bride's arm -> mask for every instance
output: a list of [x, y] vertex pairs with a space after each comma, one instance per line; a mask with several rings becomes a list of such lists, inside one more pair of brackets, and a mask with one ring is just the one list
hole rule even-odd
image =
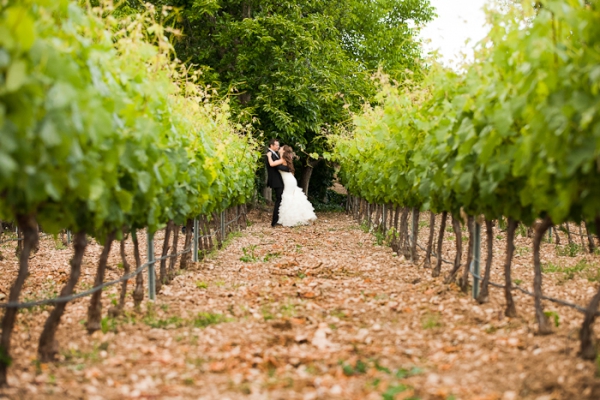
[[270, 166], [273, 167], [284, 164], [284, 160], [282, 159], [278, 159], [280, 160], [273, 161], [271, 152], [268, 152], [267, 155], [268, 161]]

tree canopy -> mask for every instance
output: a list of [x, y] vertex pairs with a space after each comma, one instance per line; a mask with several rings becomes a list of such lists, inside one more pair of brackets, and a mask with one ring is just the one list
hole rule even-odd
[[[263, 133], [268, 137], [276, 136], [308, 153], [322, 153], [326, 141], [319, 139], [325, 128], [351, 121], [351, 111], [358, 111], [365, 102], [373, 102], [377, 89], [371, 77], [380, 67], [395, 80], [419, 79], [421, 75], [420, 50], [415, 27], [432, 19], [434, 14], [428, 0], [375, 0], [327, 1], [305, 0], [282, 1], [222, 0], [153, 0], [156, 7], [169, 6], [178, 10], [172, 26], [183, 33], [174, 42], [178, 58], [202, 71], [204, 82], [217, 89], [221, 96], [230, 95], [234, 117], [242, 124], [251, 124], [258, 134]], [[137, 2], [130, 0], [127, 6], [135, 9]]]

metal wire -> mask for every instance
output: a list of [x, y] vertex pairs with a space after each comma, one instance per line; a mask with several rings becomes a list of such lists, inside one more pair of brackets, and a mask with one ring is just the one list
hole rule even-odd
[[[189, 247], [177, 253], [158, 258], [150, 262], [145, 263], [131, 273], [125, 275], [118, 279], [104, 283], [86, 291], [66, 296], [21, 303], [17, 302], [0, 303], [0, 308], [29, 308], [42, 305], [55, 304], [68, 302], [80, 298], [85, 297], [101, 290], [106, 287], [117, 284], [130, 279], [136, 276], [149, 266], [163, 260], [186, 254], [192, 251], [192, 245]], [[215, 236], [221, 229], [216, 229], [213, 234], [199, 237], [199, 239]], [[237, 218], [226, 224], [227, 226], [237, 221], [244, 214], [240, 214]], [[39, 237], [40, 238], [51, 235], [45, 234]], [[15, 241], [18, 239], [13, 239], [5, 241]], [[23, 238], [19, 238], [18, 240], [23, 240]]]
[[13, 239], [7, 239], [0, 241], [0, 244], [11, 242], [18, 241], [16, 242], [24, 240], [24, 238], [15, 238]]
[[[542, 295], [541, 298], [555, 303], [561, 305], [574, 309], [582, 313], [586, 313], [587, 309], [576, 304], [560, 299], [555, 298], [548, 296]], [[517, 290], [531, 297], [535, 297], [535, 294], [523, 288], [518, 285], [511, 286], [511, 290]], [[484, 278], [482, 278], [472, 270], [473, 262], [469, 268], [469, 272], [473, 277], [479, 279], [482, 283]], [[488, 280], [488, 284], [496, 287], [504, 289], [506, 285], [499, 284], [495, 282]], [[579, 234], [571, 231], [571, 235], [576, 235], [584, 237], [587, 237], [587, 235]], [[423, 247], [422, 247], [417, 241], [416, 245], [423, 251], [428, 251]], [[442, 261], [448, 264], [454, 264], [453, 262], [446, 260], [442, 258]], [[595, 314], [596, 316], [600, 316], [600, 311], [596, 311]], [[431, 255], [437, 258], [437, 256], [432, 250]], [[561, 230], [562, 233], [567, 233]], [[409, 235], [411, 238], [412, 240], [412, 235]], [[463, 263], [461, 267], [464, 265]]]
[[[219, 233], [221, 232], [221, 228], [217, 228], [212, 231], [214, 232], [209, 235], [205, 235], [197, 237], [200, 239], [214, 237]], [[226, 223], [225, 222], [225, 226], [228, 226], [239, 220], [244, 214], [240, 214], [239, 216], [232, 220]]]
[[[449, 261], [444, 259], [445, 258], [441, 258], [442, 262], [444, 262], [448, 264], [454, 265], [454, 262]], [[418, 243], [416, 243], [419, 248], [424, 251], [428, 251], [424, 248], [417, 242]], [[431, 255], [432, 255], [436, 258], [438, 258], [436, 254], [432, 251], [431, 250]]]
[[191, 252], [191, 246], [178, 253], [158, 258], [154, 261], [145, 263], [131, 273], [125, 275], [118, 279], [104, 283], [86, 291], [67, 296], [20, 303], [18, 302], [0, 303], [0, 308], [29, 308], [42, 305], [63, 303], [87, 296], [99, 291], [106, 287], [128, 280], [136, 276], [150, 265], [162, 260], [180, 256], [189, 252]]
[[[572, 308], [582, 313], [586, 313], [587, 309], [576, 304], [568, 302], [564, 300], [542, 295], [541, 298], [564, 306]], [[512, 285], [510, 290], [518, 290], [525, 294], [535, 298], [535, 294], [523, 288], [518, 285]], [[488, 281], [489, 284], [496, 287], [504, 289], [507, 286], [490, 281]], [[472, 276], [482, 281], [484, 280], [472, 270], [472, 264], [469, 270]], [[596, 310], [596, 315], [600, 317], [600, 312]]]
[[[22, 238], [17, 238], [7, 239], [0, 241], [0, 244], [11, 242], [15, 242], [22, 241], [25, 239], [21, 237]], [[41, 239], [46, 238], [44, 237], [54, 236], [54, 235], [46, 233], [42, 233], [42, 234], [38, 236], [38, 240]]]

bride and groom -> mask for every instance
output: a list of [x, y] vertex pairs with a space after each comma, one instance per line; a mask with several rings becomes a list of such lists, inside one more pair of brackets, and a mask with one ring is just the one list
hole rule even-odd
[[305, 225], [317, 219], [312, 205], [308, 200], [302, 189], [298, 187], [297, 182], [294, 176], [294, 170], [293, 159], [294, 155], [293, 150], [290, 146], [285, 145], [281, 147], [279, 141], [275, 139], [271, 139], [269, 143], [269, 150], [267, 154], [267, 165], [268, 177], [267, 186], [273, 189], [276, 195], [276, 198], [271, 226], [274, 227], [278, 224], [285, 226], [290, 226]]

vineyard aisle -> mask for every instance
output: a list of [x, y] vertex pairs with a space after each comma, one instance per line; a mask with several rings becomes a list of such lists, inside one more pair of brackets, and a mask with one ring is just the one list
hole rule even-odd
[[[57, 336], [61, 347], [60, 362], [39, 365], [35, 360], [42, 319], [49, 309], [20, 312], [13, 342], [16, 357], [9, 373], [12, 386], [0, 392], [0, 399], [111, 399], [134, 398], [185, 399], [406, 399], [567, 399], [600, 398], [600, 380], [594, 377], [595, 366], [576, 357], [581, 314], [559, 309], [562, 323], [553, 336], [536, 336], [532, 300], [515, 293], [520, 318], [505, 319], [502, 291], [491, 289], [491, 302], [480, 306], [456, 287], [430, 277], [430, 272], [394, 255], [389, 247], [378, 245], [374, 236], [363, 231], [348, 215], [337, 213], [320, 214], [314, 226], [270, 229], [267, 214], [251, 214], [252, 225], [229, 239], [226, 247], [185, 270], [169, 285], [163, 287], [155, 303], [144, 302], [140, 313], [133, 312], [130, 297], [123, 317], [103, 319], [103, 329], [88, 337], [83, 323], [88, 299], [70, 303]], [[35, 293], [35, 282], [42, 276], [62, 276], [58, 270], [67, 271], [66, 250], [43, 249], [33, 258], [28, 293]], [[84, 267], [83, 282], [92, 282], [93, 256]], [[111, 288], [104, 294], [103, 316], [109, 307], [117, 288]], [[494, 265], [493, 280], [501, 281], [499, 260]], [[118, 249], [111, 250], [113, 265], [118, 264]], [[122, 273], [116, 269], [109, 271], [110, 279]], [[544, 289], [552, 293], [555, 284], [548, 282]]]

